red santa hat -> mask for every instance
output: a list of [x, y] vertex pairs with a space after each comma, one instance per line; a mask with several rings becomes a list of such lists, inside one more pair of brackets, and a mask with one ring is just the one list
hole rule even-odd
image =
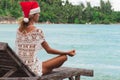
[[25, 1], [27, 2], [23, 1], [25, 2], [20, 2], [21, 7], [24, 15], [24, 22], [28, 23], [29, 21], [29, 15], [36, 14], [34, 13], [39, 13], [40, 12], [40, 8], [38, 3], [35, 1]]

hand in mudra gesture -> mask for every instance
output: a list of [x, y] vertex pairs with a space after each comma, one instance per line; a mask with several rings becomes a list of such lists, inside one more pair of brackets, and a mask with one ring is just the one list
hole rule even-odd
[[76, 54], [75, 51], [76, 50], [70, 50], [69, 52], [68, 50], [68, 55], [72, 57]]

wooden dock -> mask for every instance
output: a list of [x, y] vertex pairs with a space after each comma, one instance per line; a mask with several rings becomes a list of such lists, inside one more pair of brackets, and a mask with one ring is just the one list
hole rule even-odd
[[70, 80], [80, 80], [80, 76], [86, 76], [93, 77], [94, 73], [94, 71], [93, 70], [85, 69], [75, 68], [65, 67], [61, 67], [53, 70], [50, 74], [44, 75], [40, 77], [35, 75], [20, 59], [15, 53], [9, 46], [7, 43], [4, 43], [0, 42], [0, 80], [64, 80], [62, 79], [68, 78]]

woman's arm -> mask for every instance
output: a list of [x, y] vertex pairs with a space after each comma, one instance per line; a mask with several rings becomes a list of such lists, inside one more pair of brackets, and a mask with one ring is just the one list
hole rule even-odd
[[66, 51], [65, 53], [65, 51], [61, 51], [51, 48], [45, 40], [42, 44], [42, 46], [46, 51], [48, 53], [52, 54], [65, 55], [74, 56], [75, 54], [75, 50]]

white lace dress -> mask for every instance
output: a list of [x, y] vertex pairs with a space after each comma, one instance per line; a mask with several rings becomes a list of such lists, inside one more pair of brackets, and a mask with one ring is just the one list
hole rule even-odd
[[40, 76], [42, 75], [42, 62], [36, 57], [37, 51], [42, 49], [41, 43], [45, 41], [43, 33], [41, 29], [37, 29], [36, 27], [36, 29], [28, 33], [24, 34], [22, 33], [18, 30], [17, 29], [16, 44], [16, 52], [18, 55], [27, 66], [37, 75]]

